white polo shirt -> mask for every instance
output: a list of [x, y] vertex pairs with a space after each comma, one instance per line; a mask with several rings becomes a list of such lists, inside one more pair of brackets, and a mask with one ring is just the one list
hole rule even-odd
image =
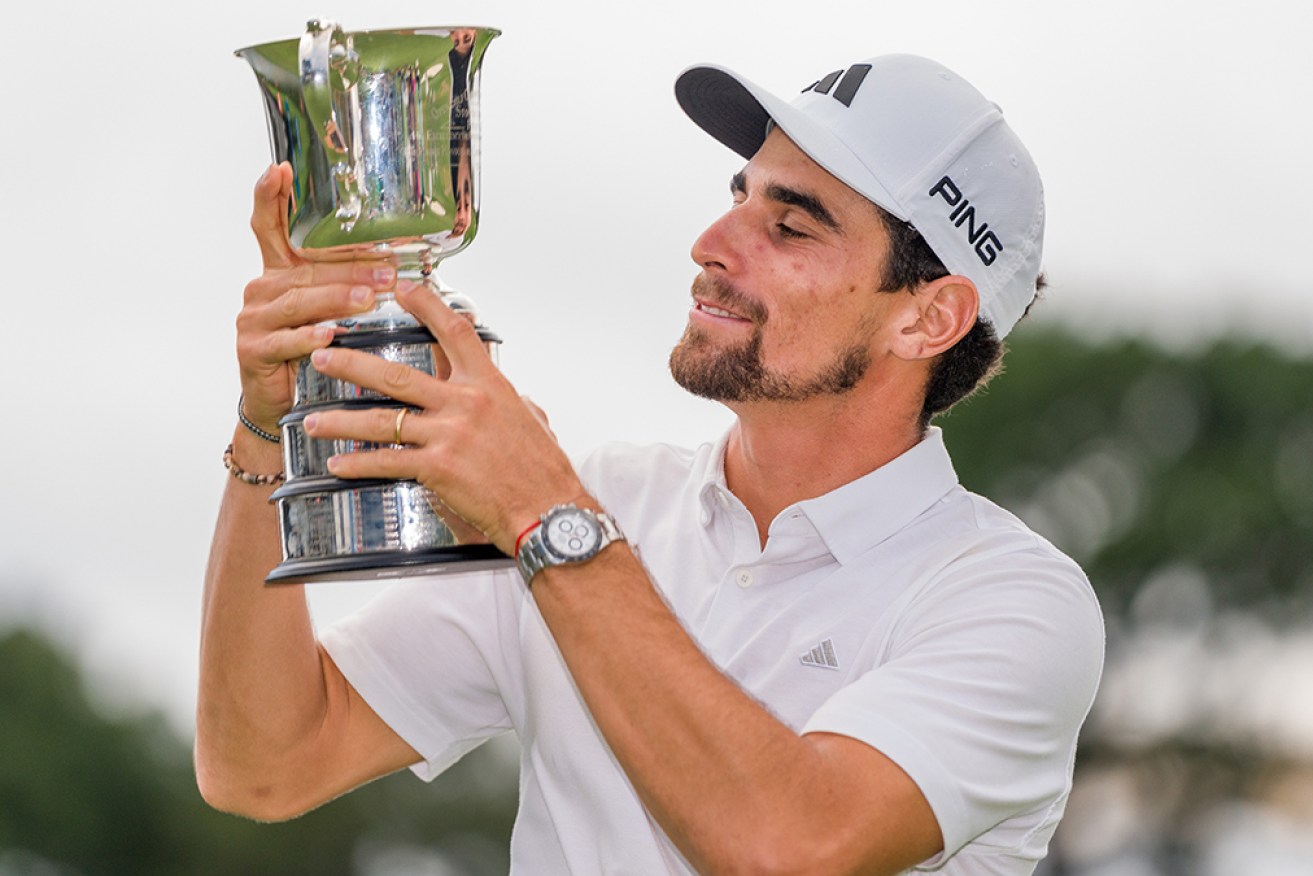
[[[1077, 733], [1092, 703], [1103, 663], [1103, 618], [1081, 569], [1011, 515], [959, 486], [937, 428], [920, 444], [876, 471], [829, 494], [788, 507], [772, 523], [764, 550], [748, 511], [724, 486], [724, 440], [692, 451], [667, 447], [612, 446], [595, 453], [580, 469], [589, 490], [614, 514], [682, 624], [716, 665], [796, 732], [827, 731], [861, 739], [894, 760], [917, 782], [938, 818], [947, 850], [923, 866], [948, 874], [1027, 874], [1044, 854], [1068, 795]], [[645, 811], [587, 711], [531, 597], [515, 570], [413, 579], [396, 585], [358, 614], [323, 633], [322, 640], [339, 667], [381, 717], [426, 759], [414, 771], [430, 779], [489, 737], [515, 729], [521, 742], [520, 805], [512, 841], [512, 872], [528, 874], [648, 874], [693, 872]]]

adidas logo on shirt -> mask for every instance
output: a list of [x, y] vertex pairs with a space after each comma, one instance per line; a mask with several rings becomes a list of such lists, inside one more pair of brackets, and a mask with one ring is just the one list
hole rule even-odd
[[800, 656], [800, 661], [803, 665], [834, 670], [840, 669], [832, 639], [828, 638], [815, 647]]

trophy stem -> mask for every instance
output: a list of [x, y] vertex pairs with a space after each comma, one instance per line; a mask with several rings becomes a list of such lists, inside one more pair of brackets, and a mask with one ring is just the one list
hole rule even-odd
[[[403, 251], [392, 251], [391, 256], [397, 271], [398, 282], [407, 281], [427, 288], [442, 299], [450, 308], [466, 317], [477, 327], [485, 341], [500, 342], [499, 338], [480, 324], [475, 303], [467, 296], [453, 289], [442, 281], [437, 272], [437, 263]], [[374, 332], [427, 332], [426, 328], [397, 302], [395, 293], [385, 292], [377, 294], [374, 308], [367, 312], [348, 318], [335, 321], [335, 325], [351, 334]]]

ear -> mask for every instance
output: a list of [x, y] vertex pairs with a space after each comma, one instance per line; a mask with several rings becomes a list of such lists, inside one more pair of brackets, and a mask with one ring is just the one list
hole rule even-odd
[[911, 292], [915, 307], [897, 337], [895, 353], [903, 359], [930, 359], [950, 348], [969, 332], [977, 319], [979, 300], [977, 289], [972, 281], [960, 275], [949, 275], [922, 285]]

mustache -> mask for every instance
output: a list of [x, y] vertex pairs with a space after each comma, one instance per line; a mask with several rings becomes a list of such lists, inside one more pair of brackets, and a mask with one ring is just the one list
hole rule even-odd
[[764, 306], [754, 299], [741, 292], [728, 282], [702, 273], [695, 277], [692, 284], [692, 295], [708, 303], [736, 313], [748, 318], [759, 326], [767, 321], [767, 312]]

